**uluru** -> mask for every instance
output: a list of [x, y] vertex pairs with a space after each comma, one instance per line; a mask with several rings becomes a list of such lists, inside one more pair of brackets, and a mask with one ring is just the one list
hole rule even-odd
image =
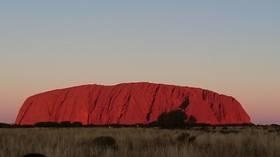
[[197, 123], [217, 125], [230, 124], [247, 124], [251, 123], [250, 117], [239, 102], [233, 97], [220, 94], [208, 90], [184, 86], [180, 86], [141, 82], [137, 83], [124, 83], [110, 86], [91, 84], [93, 85], [85, 85], [62, 89], [59, 89], [38, 94], [30, 97], [24, 102], [17, 116], [16, 125], [33, 125], [39, 122], [62, 122], [66, 121], [73, 122], [79, 122], [85, 125], [109, 125], [114, 124], [119, 125], [148, 124], [156, 121], [161, 114], [170, 112], [176, 110], [181, 109], [186, 115], [194, 117]]

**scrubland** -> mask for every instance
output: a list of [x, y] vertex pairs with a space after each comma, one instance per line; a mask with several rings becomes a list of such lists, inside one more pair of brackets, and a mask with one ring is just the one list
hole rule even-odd
[[207, 127], [193, 127], [181, 129], [161, 129], [156, 127], [152, 128], [131, 128], [127, 127], [123, 128], [95, 127], [61, 128], [0, 128], [0, 157], [20, 157], [29, 153], [38, 153], [43, 154], [48, 157], [146, 157], [235, 157], [280, 157], [280, 126], [218, 126], [220, 127], [211, 126]]

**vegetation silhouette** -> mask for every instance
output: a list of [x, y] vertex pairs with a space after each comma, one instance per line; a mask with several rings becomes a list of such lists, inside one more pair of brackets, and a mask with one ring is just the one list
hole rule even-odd
[[5, 123], [0, 123], [0, 128], [7, 128], [12, 127], [12, 125]]
[[186, 110], [190, 103], [189, 97], [186, 97], [179, 107], [179, 109], [165, 113], [163, 113], [158, 117], [157, 124], [160, 128], [166, 128], [170, 129], [175, 128], [184, 128], [188, 126], [192, 126], [196, 124], [197, 121], [195, 117], [191, 115], [190, 116], [186, 114]]
[[40, 122], [35, 124], [34, 127], [81, 127], [83, 126], [82, 123], [78, 122], [73, 122], [65, 121], [63, 122], [58, 123], [56, 122]]
[[108, 149], [117, 150], [118, 148], [117, 142], [116, 141], [113, 137], [109, 136], [101, 136], [99, 137], [98, 137], [93, 140], [93, 144], [97, 147], [103, 149]]
[[191, 134], [184, 132], [186, 133], [182, 133], [177, 136], [176, 140], [179, 146], [182, 146], [186, 144], [193, 144], [195, 142], [196, 138], [197, 137], [193, 135], [189, 135]]
[[185, 126], [185, 121], [187, 118], [187, 117], [183, 111], [179, 110], [174, 110], [176, 111], [173, 111], [166, 113], [161, 114], [158, 118], [158, 120], [157, 122], [159, 127], [162, 128], [171, 128], [169, 129], [176, 128], [184, 128]]
[[36, 153], [29, 153], [31, 154], [27, 154], [22, 157], [47, 157], [45, 155]]

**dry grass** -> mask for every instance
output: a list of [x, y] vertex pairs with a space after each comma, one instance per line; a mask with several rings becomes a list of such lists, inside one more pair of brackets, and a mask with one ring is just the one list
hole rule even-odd
[[[141, 157], [145, 156], [166, 157], [251, 157], [275, 157], [280, 156], [280, 129], [276, 127], [216, 127], [200, 128], [195, 128], [180, 130], [169, 130], [154, 128], [4, 128], [0, 129], [0, 157], [20, 157], [28, 153], [40, 153], [44, 154], [48, 157], [103, 157]], [[104, 147], [100, 147], [100, 143], [96, 142], [96, 137], [113, 137], [108, 144], [101, 140], [101, 146], [103, 142]], [[115, 146], [110, 146], [111, 142]]]

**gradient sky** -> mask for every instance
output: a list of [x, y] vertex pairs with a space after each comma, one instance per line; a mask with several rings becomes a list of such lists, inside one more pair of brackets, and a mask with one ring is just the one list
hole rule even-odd
[[17, 113], [24, 100], [29, 96], [43, 91], [89, 83], [110, 84], [141, 81], [191, 86], [205, 88], [237, 98], [252, 118], [253, 122], [263, 124], [280, 123], [280, 69], [280, 1], [274, 0], [237, 0], [231, 1], [219, 0], [192, 0], [169, 0], [143, 0], [139, 1], [127, 0], [81, 1], [67, 0], [50, 0], [46, 1], [30, 0], [20, 0], [16, 1], [0, 1], [0, 121], [13, 123]]

